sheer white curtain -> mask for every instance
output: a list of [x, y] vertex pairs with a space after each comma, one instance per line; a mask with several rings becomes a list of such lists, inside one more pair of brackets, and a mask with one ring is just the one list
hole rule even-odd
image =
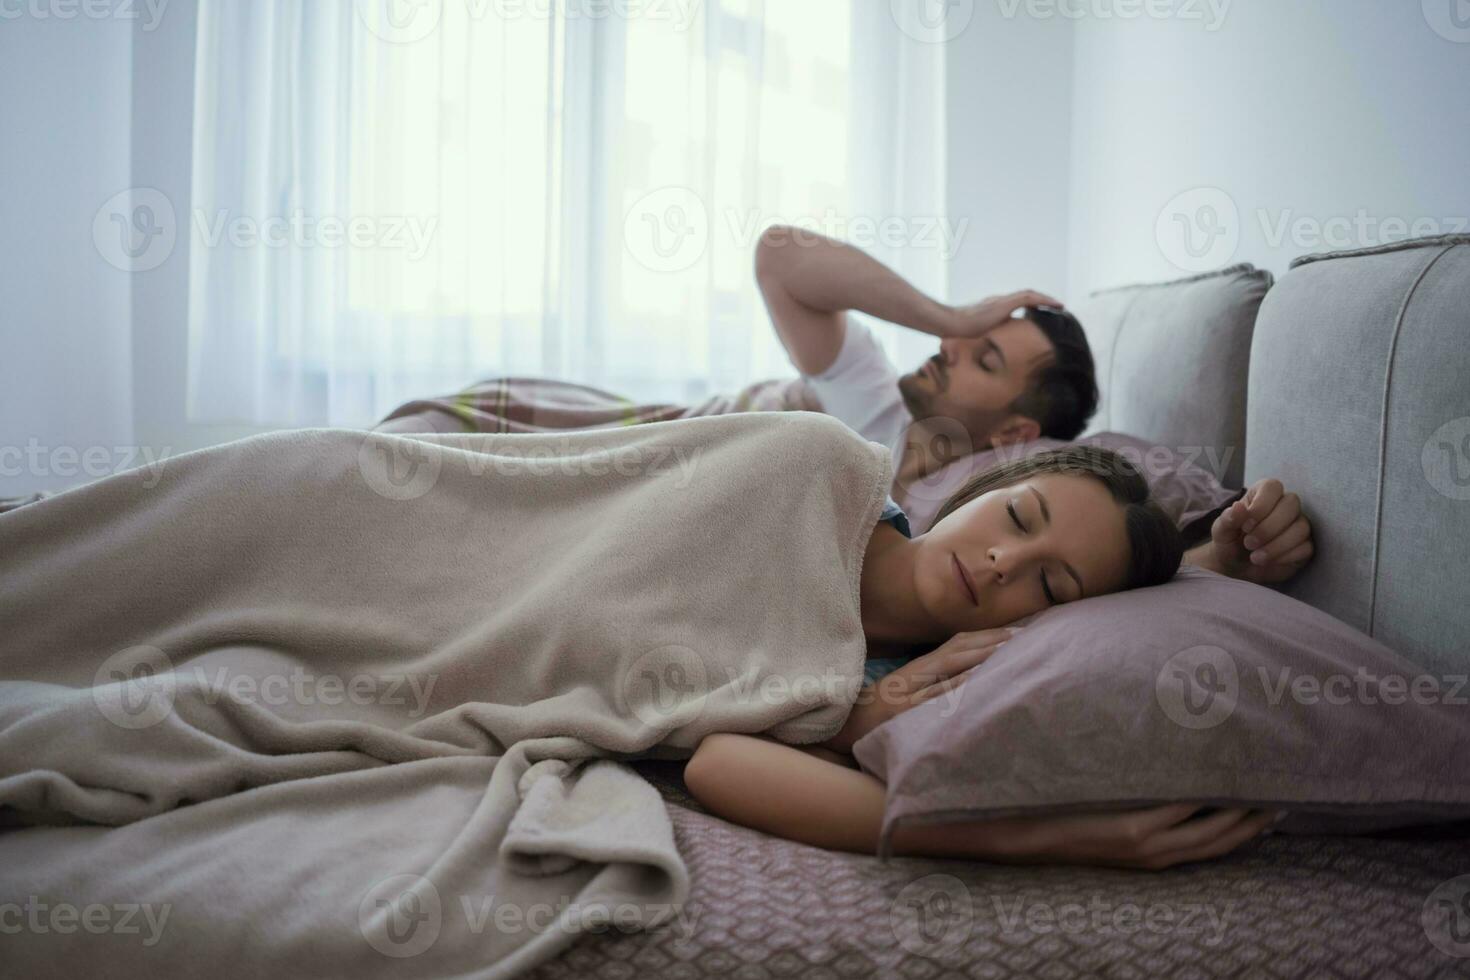
[[[794, 375], [766, 317], [750, 273], [757, 235], [775, 220], [802, 224], [862, 246], [940, 297], [953, 237], [943, 234], [943, 47], [894, 19], [902, 3], [840, 0], [200, 0], [191, 246], [188, 410], [191, 420], [287, 425], [368, 425], [409, 398], [450, 391], [483, 376], [534, 375], [581, 381], [641, 400], [689, 400], [765, 377]], [[917, 361], [934, 343], [881, 331], [899, 361]]]

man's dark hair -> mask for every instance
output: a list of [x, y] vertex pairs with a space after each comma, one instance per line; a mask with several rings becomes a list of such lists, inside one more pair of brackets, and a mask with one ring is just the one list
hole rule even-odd
[[1099, 398], [1093, 357], [1081, 324], [1070, 312], [1049, 307], [1027, 307], [1023, 316], [1037, 325], [1053, 346], [1055, 353], [1053, 361], [1034, 375], [1027, 388], [1010, 406], [1010, 411], [1037, 420], [1043, 437], [1069, 441], [1079, 436], [1096, 410]]

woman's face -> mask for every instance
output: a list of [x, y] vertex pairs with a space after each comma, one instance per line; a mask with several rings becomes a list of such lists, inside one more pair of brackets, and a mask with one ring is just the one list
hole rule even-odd
[[1129, 546], [1122, 507], [1098, 479], [1080, 474], [1046, 473], [983, 494], [954, 511], [920, 537], [915, 579], [919, 600], [927, 612], [953, 633], [1002, 626], [1056, 604], [1120, 590], [1126, 581]]

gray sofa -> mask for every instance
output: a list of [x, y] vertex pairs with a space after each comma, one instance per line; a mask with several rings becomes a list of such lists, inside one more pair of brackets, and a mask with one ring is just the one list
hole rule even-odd
[[[732, 825], [706, 813], [682, 786], [678, 762], [634, 763], [664, 794], [693, 888], [679, 926], [643, 933], [586, 936], [533, 977], [963, 978], [1198, 977], [1470, 977], [1470, 916], [1456, 903], [1464, 940], [1435, 931], [1430, 910], [1464, 900], [1454, 881], [1470, 872], [1470, 840], [1460, 825], [1364, 837], [1268, 836], [1218, 861], [1153, 873], [907, 858], [880, 865], [876, 858], [825, 851]], [[1186, 280], [1105, 291], [1077, 307], [1098, 355], [1103, 402], [1092, 431], [1123, 430], [1194, 456], [1233, 487], [1276, 475], [1301, 496], [1315, 527], [1318, 555], [1287, 591], [1382, 639], [1432, 671], [1465, 672], [1470, 634], [1470, 239], [1461, 236], [1302, 259], [1276, 284], [1269, 273], [1243, 265]]]
[[1434, 672], [1464, 672], [1470, 664], [1470, 236], [1452, 236], [1300, 260], [1264, 302], [1253, 342], [1248, 397], [1246, 479], [1277, 475], [1301, 488], [1319, 531], [1319, 557], [1287, 588], [1289, 593], [1348, 622]]

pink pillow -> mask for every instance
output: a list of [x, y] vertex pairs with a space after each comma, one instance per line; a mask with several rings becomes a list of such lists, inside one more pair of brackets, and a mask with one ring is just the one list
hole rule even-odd
[[1165, 585], [1085, 599], [1036, 614], [949, 698], [941, 696], [909, 710], [858, 740], [853, 752], [862, 769], [887, 783], [887, 796], [879, 854], [886, 857], [897, 824], [1146, 806], [1183, 801], [1282, 808], [1291, 812], [1277, 829], [1286, 832], [1356, 832], [1470, 817], [1470, 691], [1464, 675], [1430, 675], [1370, 637], [1317, 609], [1268, 588], [1187, 566]]
[[1105, 432], [1068, 442], [1046, 438], [963, 456], [920, 481], [895, 486], [893, 497], [904, 510], [915, 535], [926, 532], [944, 502], [973, 476], [994, 465], [1031, 456], [1043, 451], [1069, 445], [1091, 445], [1114, 450], [1138, 468], [1149, 484], [1153, 495], [1181, 530], [1235, 500], [1243, 491], [1226, 489], [1213, 473], [1223, 473], [1231, 460], [1213, 447], [1165, 447], [1126, 434]]

